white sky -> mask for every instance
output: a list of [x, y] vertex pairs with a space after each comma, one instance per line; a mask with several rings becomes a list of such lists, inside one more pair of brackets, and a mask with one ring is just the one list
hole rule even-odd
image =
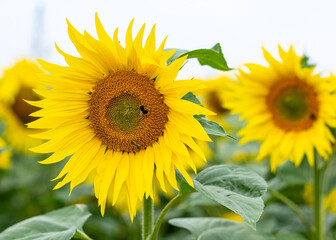
[[[125, 31], [131, 19], [135, 17], [134, 35], [145, 21], [147, 25], [147, 34], [153, 24], [157, 24], [157, 40], [161, 41], [165, 36], [169, 35], [166, 47], [187, 49], [208, 48], [219, 42], [222, 47], [224, 55], [230, 67], [236, 67], [242, 63], [249, 62], [264, 63], [262, 55], [261, 46], [265, 46], [271, 53], [276, 53], [278, 43], [287, 48], [292, 42], [300, 52], [308, 54], [313, 62], [317, 63], [320, 69], [336, 71], [336, 1], [332, 0], [232, 0], [132, 0], [89, 0], [0, 0], [0, 69], [5, 68], [21, 57], [40, 57], [48, 61], [63, 64], [63, 60], [54, 48], [54, 41], [66, 52], [75, 55], [75, 50], [67, 36], [66, 17], [81, 33], [85, 28], [91, 35], [96, 36], [94, 26], [94, 15], [97, 10], [104, 27], [110, 35], [117, 26], [120, 30], [118, 38], [123, 39]], [[220, 73], [207, 67], [200, 67], [196, 61], [190, 61], [180, 74], [180, 78], [213, 76]], [[43, 23], [38, 30], [36, 13], [38, 8], [44, 9]], [[42, 30], [43, 35], [35, 35]], [[38, 46], [37, 50], [33, 48], [34, 44]]]

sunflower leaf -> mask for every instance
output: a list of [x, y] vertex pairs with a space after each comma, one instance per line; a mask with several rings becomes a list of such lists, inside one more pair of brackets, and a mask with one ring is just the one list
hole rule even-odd
[[225, 131], [222, 126], [215, 122], [211, 121], [207, 119], [206, 119], [204, 115], [195, 115], [196, 120], [200, 123], [208, 135], [221, 136], [226, 137], [224, 136], [229, 136]]
[[180, 172], [177, 169], [176, 174], [177, 181], [179, 185], [179, 192], [182, 194], [187, 194], [195, 192], [196, 192], [198, 191], [194, 189], [194, 188], [189, 185]]
[[1, 147], [0, 150], [0, 155], [3, 151], [4, 152], [10, 149], [8, 146], [4, 146], [6, 147]]
[[69, 240], [75, 237], [78, 239], [91, 239], [83, 232], [82, 228], [85, 222], [91, 215], [88, 210], [87, 206], [83, 205], [75, 205], [60, 209], [38, 216], [27, 219], [12, 226], [3, 231], [0, 235], [0, 239], [33, 240]]
[[239, 222], [232, 221], [220, 218], [199, 218], [178, 218], [172, 219], [168, 221], [171, 225], [185, 229], [191, 232], [197, 239], [228, 240], [242, 240], [240, 239], [249, 240], [269, 240], [274, 239], [270, 234], [266, 233], [256, 232], [247, 227], [243, 223]]
[[0, 135], [1, 137], [4, 133], [6, 129], [6, 125], [4, 121], [2, 120], [0, 120]]
[[188, 92], [187, 94], [182, 97], [182, 99], [192, 102], [198, 105], [202, 106], [200, 101], [199, 100], [192, 92]]
[[312, 68], [316, 67], [316, 64], [310, 63], [310, 60], [308, 56], [307, 55], [303, 55], [303, 56], [300, 62], [302, 68]]
[[254, 229], [256, 228], [256, 223], [262, 214], [264, 205], [261, 197], [263, 196], [267, 188], [266, 182], [259, 175], [245, 167], [230, 165], [217, 165], [205, 169], [199, 173], [194, 181], [194, 188], [200, 193], [216, 201], [241, 216], [247, 225]]
[[203, 65], [207, 65], [213, 68], [218, 70], [227, 71], [232, 70], [228, 66], [223, 54], [222, 51], [221, 47], [219, 43], [215, 44], [211, 49], [199, 49], [190, 51], [181, 49], [175, 49], [176, 51], [175, 52], [167, 62], [167, 64], [169, 64], [175, 60], [186, 55], [188, 55], [187, 59], [196, 58], [197, 58], [200, 64]]

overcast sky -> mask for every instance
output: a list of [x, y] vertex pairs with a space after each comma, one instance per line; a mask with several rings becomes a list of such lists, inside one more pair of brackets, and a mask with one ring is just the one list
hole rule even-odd
[[[41, 58], [55, 63], [64, 64], [63, 60], [54, 48], [54, 41], [65, 51], [71, 54], [75, 54], [75, 49], [71, 44], [67, 34], [66, 17], [81, 33], [85, 29], [95, 37], [94, 15], [97, 11], [107, 32], [111, 34], [116, 27], [120, 29], [119, 38], [123, 39], [125, 31], [131, 19], [135, 17], [134, 35], [145, 21], [147, 25], [147, 34], [153, 24], [157, 23], [157, 40], [161, 41], [168, 34], [166, 48], [180, 48], [187, 49], [208, 48], [219, 42], [222, 46], [225, 57], [230, 67], [236, 67], [240, 64], [247, 62], [265, 63], [262, 56], [261, 46], [265, 46], [272, 53], [276, 53], [278, 43], [287, 48], [292, 42], [300, 53], [304, 52], [323, 70], [336, 71], [336, 1], [290, 0], [275, 1], [271, 0], [127, 0], [120, 1], [108, 0], [44, 0], [0, 0], [0, 69], [5, 68], [21, 57]], [[214, 76], [220, 73], [207, 67], [199, 67], [196, 61], [190, 61], [180, 74], [181, 78]]]

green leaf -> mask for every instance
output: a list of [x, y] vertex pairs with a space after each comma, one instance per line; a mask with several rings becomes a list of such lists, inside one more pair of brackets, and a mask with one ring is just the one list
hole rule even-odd
[[316, 64], [309, 63], [309, 57], [307, 55], [303, 55], [303, 56], [300, 62], [302, 68], [312, 68], [316, 67]]
[[198, 239], [199, 240], [210, 240], [208, 239], [215, 240], [243, 240], [241, 239], [248, 240], [274, 240], [274, 238], [271, 234], [267, 233], [260, 232], [256, 232], [243, 226], [241, 227], [233, 227], [227, 228], [229, 227], [211, 229], [203, 233]]
[[197, 192], [197, 190], [196, 190], [188, 184], [180, 172], [177, 169], [176, 174], [177, 181], [179, 185], [179, 192], [182, 194], [187, 194], [195, 192]]
[[182, 99], [192, 102], [198, 105], [201, 105], [202, 106], [200, 101], [199, 100], [192, 92], [188, 92], [187, 94], [182, 97]]
[[4, 133], [6, 129], [6, 125], [4, 120], [0, 120], [0, 135], [1, 137]]
[[185, 229], [189, 231], [199, 240], [201, 239], [206, 240], [210, 239], [213, 240], [219, 239], [217, 240], [266, 240], [273, 239], [269, 234], [261, 233], [256, 232], [247, 227], [242, 223], [219, 218], [178, 218], [169, 220], [169, 222], [171, 225]]
[[230, 165], [217, 165], [205, 169], [199, 173], [194, 181], [194, 186], [197, 191], [216, 201], [241, 216], [246, 224], [255, 230], [256, 223], [262, 214], [264, 205], [262, 198], [267, 188], [266, 182], [259, 175], [245, 167]]
[[0, 149], [0, 155], [3, 151], [4, 152], [10, 149], [8, 146], [6, 146], [1, 148]]
[[[201, 124], [208, 135], [219, 136], [223, 136], [223, 137], [227, 136], [233, 138], [234, 140], [234, 138], [226, 133], [222, 126], [221, 126], [217, 123], [206, 119], [204, 115], [195, 115], [196, 120]], [[198, 105], [202, 106], [199, 100], [192, 92], [188, 92], [185, 96], [182, 97], [182, 99], [192, 102]]]
[[187, 59], [196, 58], [197, 58], [200, 64], [203, 65], [207, 65], [215, 69], [216, 69], [224, 71], [232, 70], [228, 66], [223, 54], [222, 51], [221, 47], [219, 43], [215, 44], [211, 49], [202, 49], [194, 50], [190, 51], [181, 49], [177, 49], [170, 59], [168, 59], [167, 64], [169, 64], [175, 60], [186, 55], [188, 55]]
[[91, 214], [89, 212], [85, 205], [75, 205], [53, 211], [39, 216], [33, 217], [18, 223], [10, 227], [3, 231], [0, 235], [0, 240], [10, 240], [14, 239], [19, 240], [71, 240], [75, 235], [77, 239], [84, 239], [88, 240], [90, 238], [84, 234], [82, 228], [84, 224]]
[[276, 236], [276, 240], [307, 240], [307, 238], [302, 235], [298, 233], [283, 232], [279, 232]]
[[224, 136], [222, 137], [228, 136], [232, 138], [231, 136], [226, 133], [222, 126], [215, 122], [209, 120], [204, 117], [204, 115], [196, 115], [194, 116], [202, 126], [208, 135], [219, 136]]

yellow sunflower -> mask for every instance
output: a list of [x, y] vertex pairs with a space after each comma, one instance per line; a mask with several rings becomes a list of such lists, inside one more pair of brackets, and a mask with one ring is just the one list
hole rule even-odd
[[31, 104], [43, 108], [31, 115], [41, 118], [29, 124], [30, 128], [45, 129], [45, 131], [33, 136], [50, 141], [31, 149], [38, 153], [54, 153], [41, 163], [49, 164], [61, 161], [67, 156], [72, 156], [56, 179], [64, 178], [55, 186], [55, 190], [70, 182], [70, 189], [83, 182], [92, 171], [95, 175], [94, 184], [95, 194], [101, 207], [101, 213], [104, 214], [108, 194], [112, 194], [112, 206], [119, 198], [126, 197], [131, 219], [135, 216], [138, 205], [144, 197], [153, 199], [153, 174], [158, 180], [162, 190], [166, 191], [165, 184], [169, 183], [173, 188], [178, 189], [174, 169], [178, 169], [191, 186], [192, 181], [184, 166], [185, 162], [196, 172], [195, 164], [188, 151], [187, 146], [204, 159], [204, 154], [195, 142], [193, 138], [205, 141], [211, 141], [202, 126], [193, 116], [199, 114], [213, 114], [211, 111], [189, 101], [181, 99], [188, 92], [203, 87], [203, 81], [182, 80], [175, 81], [178, 72], [186, 58], [179, 58], [169, 65], [165, 63], [175, 51], [163, 51], [166, 38], [156, 50], [154, 25], [144, 45], [142, 43], [145, 26], [144, 24], [133, 41], [132, 34], [132, 20], [127, 30], [125, 48], [119, 43], [117, 28], [111, 39], [106, 32], [96, 14], [97, 40], [87, 33], [81, 34], [68, 21], [68, 34], [81, 57], [73, 57], [63, 52], [56, 46], [59, 53], [63, 55], [68, 66], [61, 66], [38, 60], [47, 73], [40, 81], [50, 88], [38, 91], [43, 100]]
[[5, 70], [2, 78], [0, 78], [0, 119], [4, 120], [6, 127], [3, 137], [12, 148], [20, 152], [29, 153], [28, 148], [41, 143], [41, 140], [32, 138], [29, 135], [37, 132], [27, 128], [25, 124], [35, 119], [33, 117], [29, 116], [32, 112], [37, 110], [38, 108], [31, 106], [23, 100], [38, 100], [39, 98], [37, 94], [33, 92], [32, 88], [37, 88], [37, 75], [43, 73], [43, 70], [35, 62], [24, 59], [24, 60], [19, 61], [13, 66]]
[[[226, 97], [226, 89], [230, 80], [234, 80], [236, 78], [232, 71], [222, 74], [214, 79], [210, 79], [204, 80], [205, 88], [198, 90], [194, 92], [200, 100], [203, 105], [207, 108], [216, 113], [216, 115], [208, 117], [210, 120], [218, 122], [223, 123], [223, 117], [230, 111], [225, 107]], [[228, 129], [224, 122], [224, 129]]]
[[[324, 199], [324, 209], [327, 210], [328, 210], [333, 213], [336, 213], [336, 188], [335, 188], [326, 195]], [[310, 183], [308, 183], [304, 185], [303, 196], [304, 199], [307, 204], [307, 205], [312, 206], [314, 203], [314, 195], [313, 197], [314, 191], [314, 186]]]
[[335, 140], [328, 126], [336, 127], [336, 113], [335, 109], [336, 101], [335, 88], [336, 82], [333, 76], [327, 77], [322, 77], [318, 74], [314, 74], [314, 68], [302, 68], [301, 63], [302, 57], [297, 56], [292, 46], [286, 53], [279, 45], [280, 61], [276, 60], [263, 48], [264, 56], [270, 67], [253, 64], [246, 64], [239, 69], [238, 82], [231, 82], [230, 101], [228, 105], [233, 113], [239, 113], [241, 119], [246, 120], [248, 124], [238, 133], [242, 137], [241, 144], [251, 141], [261, 141], [262, 143], [258, 157], [260, 160], [270, 155], [271, 168], [274, 172], [276, 167], [289, 159], [299, 166], [305, 154], [311, 166], [314, 164], [314, 148], [323, 157], [327, 159], [332, 150], [331, 142]]
[[10, 168], [11, 163], [10, 159], [12, 154], [10, 149], [8, 147], [7, 149], [7, 144], [5, 142], [1, 137], [0, 140], [0, 169], [6, 170]]

